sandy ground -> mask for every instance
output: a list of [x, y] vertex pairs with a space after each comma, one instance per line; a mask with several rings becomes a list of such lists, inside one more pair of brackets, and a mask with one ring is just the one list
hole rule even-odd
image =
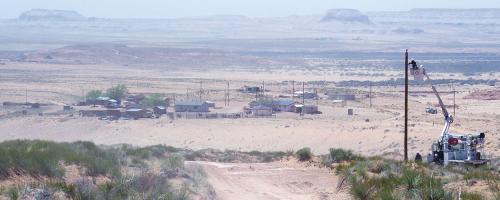
[[321, 169], [314, 167], [301, 166], [295, 162], [253, 163], [255, 164], [227, 164], [208, 162], [188, 162], [187, 165], [195, 165], [202, 166], [208, 174], [208, 181], [214, 188], [219, 199], [229, 199], [252, 200], [256, 199], [269, 200], [283, 199], [296, 200], [308, 199], [313, 200], [341, 200], [350, 199], [349, 194], [343, 190], [337, 191], [335, 188], [339, 180], [331, 171], [325, 168]]
[[[176, 93], [177, 98], [197, 98], [201, 80], [205, 91], [204, 98], [216, 102], [220, 109], [215, 109], [211, 112], [241, 112], [243, 107], [255, 97], [250, 94], [243, 94], [235, 91], [244, 85], [260, 85], [265, 77], [240, 70], [233, 73], [223, 70], [215, 69], [204, 72], [196, 71], [157, 71], [145, 69], [132, 69], [114, 66], [81, 66], [13, 63], [3, 66], [0, 88], [0, 101], [24, 102], [28, 93], [28, 101], [54, 104], [43, 109], [44, 116], [32, 115], [0, 118], [0, 140], [22, 139], [42, 139], [62, 141], [89, 140], [101, 144], [129, 143], [139, 145], [163, 144], [194, 149], [211, 148], [249, 151], [254, 150], [266, 151], [271, 150], [296, 150], [303, 147], [311, 147], [315, 153], [327, 153], [329, 148], [348, 148], [367, 155], [376, 155], [384, 153], [402, 153], [403, 105], [402, 87], [387, 87], [373, 88], [374, 97], [370, 108], [368, 98], [362, 98], [344, 105], [337, 105], [326, 99], [306, 101], [307, 104], [317, 104], [324, 114], [300, 116], [292, 113], [281, 113], [273, 118], [248, 119], [192, 120], [171, 120], [165, 117], [155, 120], [102, 121], [95, 118], [88, 118], [58, 114], [50, 115], [59, 112], [62, 104], [71, 104], [83, 99], [82, 94], [93, 89], [104, 89], [116, 84], [126, 84], [131, 92], [158, 92], [170, 95]], [[485, 86], [457, 86], [457, 102], [456, 119], [451, 131], [461, 133], [486, 132], [488, 139], [486, 150], [487, 155], [499, 155], [500, 125], [499, 101], [462, 99], [472, 91], [492, 88]], [[420, 152], [427, 152], [431, 144], [439, 135], [443, 124], [441, 115], [431, 115], [423, 112], [426, 106], [437, 102], [433, 94], [417, 94], [410, 97], [410, 155]], [[266, 80], [266, 89], [270, 90], [268, 94], [274, 96], [291, 93], [292, 86], [288, 83], [283, 84], [280, 80]], [[223, 99], [227, 80], [231, 80], [231, 106], [224, 106]], [[325, 90], [333, 88], [333, 85], [307, 85], [306, 90]], [[337, 80], [339, 74], [332, 73], [330, 77], [314, 76], [310, 80]], [[6, 115], [20, 109], [0, 106], [0, 115]], [[444, 102], [450, 105], [453, 101], [452, 94], [442, 94]], [[423, 86], [412, 86], [411, 91], [430, 91], [430, 88]], [[367, 94], [368, 88], [352, 88], [361, 94]], [[347, 108], [354, 108], [355, 116], [346, 116]], [[439, 86], [438, 91], [450, 91], [449, 86]], [[371, 80], [367, 77], [349, 77], [354, 80]], [[275, 76], [290, 80], [298, 76]], [[488, 78], [495, 78], [496, 74], [487, 74]], [[280, 73], [286, 73], [287, 69], [282, 69]]]
[[[255, 73], [243, 70], [169, 71], [158, 71], [147, 69], [133, 69], [116, 66], [37, 65], [29, 63], [15, 63], [1, 66], [0, 87], [0, 102], [8, 101], [21, 102], [27, 101], [52, 104], [39, 110], [30, 110], [30, 115], [13, 115], [26, 108], [0, 106], [0, 141], [19, 139], [39, 139], [59, 141], [71, 141], [86, 140], [101, 144], [115, 144], [126, 143], [141, 146], [162, 144], [193, 149], [215, 148], [248, 151], [280, 151], [297, 150], [303, 147], [310, 147], [315, 154], [326, 154], [330, 148], [345, 148], [369, 156], [385, 154], [403, 155], [403, 87], [373, 87], [374, 96], [371, 107], [368, 98], [363, 97], [370, 88], [350, 88], [361, 96], [357, 101], [349, 102], [342, 106], [324, 98], [318, 101], [308, 100], [306, 104], [317, 104], [324, 114], [302, 116], [292, 113], [281, 113], [271, 118], [217, 119], [170, 119], [165, 116], [159, 119], [151, 119], [108, 121], [61, 113], [62, 105], [75, 103], [80, 100], [85, 92], [94, 89], [104, 89], [117, 84], [126, 84], [131, 92], [162, 93], [180, 98], [197, 98], [201, 80], [205, 99], [215, 101], [220, 108], [211, 112], [241, 112], [243, 107], [255, 97], [250, 94], [243, 94], [235, 91], [244, 85], [260, 85], [264, 80], [270, 96], [291, 94], [292, 86], [284, 80], [375, 80], [368, 76], [345, 77], [334, 70], [324, 73], [290, 72], [285, 69]], [[337, 178], [325, 169], [306, 168], [285, 163], [255, 164], [231, 164], [193, 163], [204, 167], [208, 173], [210, 181], [222, 199], [342, 199], [342, 195], [333, 191]], [[500, 157], [500, 100], [479, 100], [462, 98], [474, 91], [495, 89], [495, 87], [478, 85], [470, 86], [456, 86], [456, 119], [450, 131], [460, 133], [486, 132], [487, 140], [483, 155], [493, 158]], [[410, 95], [409, 148], [410, 158], [418, 152], [426, 154], [440, 134], [443, 124], [442, 114], [432, 115], [424, 112], [426, 106], [437, 103], [435, 96], [429, 92]], [[227, 81], [230, 81], [231, 106], [224, 106], [223, 99]], [[330, 84], [306, 85], [306, 90], [316, 89], [323, 91], [335, 88]], [[453, 93], [442, 94], [444, 102], [449, 105], [453, 103]], [[412, 91], [432, 91], [428, 86], [411, 86]], [[494, 73], [478, 77], [500, 79], [499, 74]], [[438, 91], [452, 91], [448, 85], [438, 86]], [[397, 72], [387, 72], [387, 79], [396, 77]], [[355, 116], [346, 115], [349, 108], [354, 109]], [[437, 74], [441, 78], [451, 78], [444, 74]], [[466, 78], [456, 74], [452, 78]]]

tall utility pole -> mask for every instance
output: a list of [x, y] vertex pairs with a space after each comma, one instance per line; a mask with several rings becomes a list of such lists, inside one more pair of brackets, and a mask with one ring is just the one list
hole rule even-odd
[[294, 101], [295, 95], [294, 97], [295, 91], [295, 82], [296, 81], [292, 80], [292, 98]]
[[408, 56], [408, 49], [406, 49], [405, 58], [405, 113], [404, 132], [404, 160], [407, 161], [408, 161], [408, 63], [409, 65]]
[[370, 82], [370, 90], [369, 95], [370, 105], [370, 109], [372, 106], [372, 82]]
[[305, 82], [303, 82], [302, 93], [302, 105], [305, 105]]
[[456, 96], [456, 92], [454, 84], [452, 82], [453, 92], [453, 116], [456, 120], [456, 105], [455, 100]]
[[25, 94], [25, 103], [27, 106], [28, 103], [28, 99], [27, 101], [28, 97], [28, 90], [26, 87]]
[[202, 81], [200, 81], [200, 85], [199, 96], [199, 100], [201, 103], [202, 99], [202, 90], [203, 92], [202, 85]]
[[255, 100], [258, 101], [258, 95], [259, 91], [255, 90]]
[[265, 84], [263, 80], [262, 85], [262, 96], [266, 95], [265, 94]]
[[230, 99], [229, 93], [229, 89], [230, 91], [229, 86], [229, 80], [227, 83], [227, 89], [225, 90], [227, 90], [225, 98], [226, 98], [227, 104], [225, 105], [229, 106], [229, 97]]
[[319, 104], [319, 98], [317, 88], [313, 89], [315, 90], [316, 106], [320, 105]]

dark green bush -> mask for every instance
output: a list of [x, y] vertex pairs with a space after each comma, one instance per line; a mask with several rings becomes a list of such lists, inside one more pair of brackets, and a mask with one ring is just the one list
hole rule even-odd
[[332, 149], [329, 150], [329, 154], [330, 158], [333, 162], [338, 162], [355, 160], [359, 158], [359, 156], [356, 156], [351, 150], [337, 149], [332, 148]]
[[464, 200], [481, 200], [486, 199], [481, 195], [476, 193], [472, 193], [464, 192], [461, 194], [461, 199]]
[[0, 178], [7, 178], [12, 170], [24, 172], [34, 176], [60, 177], [64, 175], [60, 163], [71, 164], [76, 164], [85, 167], [88, 175], [110, 175], [119, 173], [119, 164], [117, 159], [111, 151], [105, 151], [100, 149], [91, 142], [59, 143], [35, 140], [31, 141], [25, 140], [16, 140], [14, 141], [8, 141], [0, 143]]
[[296, 154], [297, 158], [301, 161], [307, 161], [311, 159], [313, 155], [311, 151], [311, 149], [306, 147], [306, 148], [299, 149], [295, 154]]
[[20, 197], [20, 192], [18, 187], [12, 187], [7, 190], [7, 196], [8, 196], [10, 200], [18, 200]]

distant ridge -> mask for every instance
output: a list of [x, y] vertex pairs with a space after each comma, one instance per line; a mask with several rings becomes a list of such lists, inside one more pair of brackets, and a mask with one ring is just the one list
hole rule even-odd
[[500, 8], [466, 8], [462, 9], [458, 8], [414, 8], [410, 10], [411, 12], [416, 11], [479, 11], [496, 12], [500, 12]]
[[75, 11], [65, 10], [60, 10], [38, 9], [32, 9], [21, 14], [18, 19], [20, 20], [29, 21], [78, 21], [87, 20], [87, 18]]
[[372, 23], [369, 18], [368, 16], [357, 10], [353, 9], [331, 9], [329, 10], [328, 10], [326, 15], [322, 18], [321, 22], [332, 22], [334, 21], [346, 23], [355, 23], [370, 24]]

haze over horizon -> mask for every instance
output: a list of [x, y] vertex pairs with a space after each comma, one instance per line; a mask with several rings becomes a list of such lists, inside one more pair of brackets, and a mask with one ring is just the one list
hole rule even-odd
[[379, 1], [365, 0], [360, 0], [355, 2], [344, 0], [322, 1], [324, 0], [312, 0], [306, 3], [299, 0], [276, 0], [272, 1], [262, 0], [245, 1], [223, 0], [212, 0], [208, 2], [200, 0], [186, 0], [181, 2], [173, 0], [145, 0], [140, 2], [131, 0], [108, 0], [104, 1], [94, 0], [75, 0], [71, 1], [65, 0], [49, 0], [45, 1], [33, 0], [10, 0], [2, 3], [0, 7], [0, 18], [16, 18], [22, 13], [31, 9], [46, 9], [73, 10], [89, 17], [116, 18], [173, 18], [218, 15], [242, 15], [250, 17], [275, 17], [295, 15], [300, 15], [323, 14], [329, 9], [334, 8], [346, 8], [357, 9], [363, 11], [405, 11], [415, 8], [458, 8], [462, 9], [475, 8], [500, 8], [500, 2], [496, 0], [481, 0], [477, 1], [461, 0], [443, 0], [437, 1], [427, 0], [423, 0], [416, 2], [412, 2], [408, 0], [383, 0]]

